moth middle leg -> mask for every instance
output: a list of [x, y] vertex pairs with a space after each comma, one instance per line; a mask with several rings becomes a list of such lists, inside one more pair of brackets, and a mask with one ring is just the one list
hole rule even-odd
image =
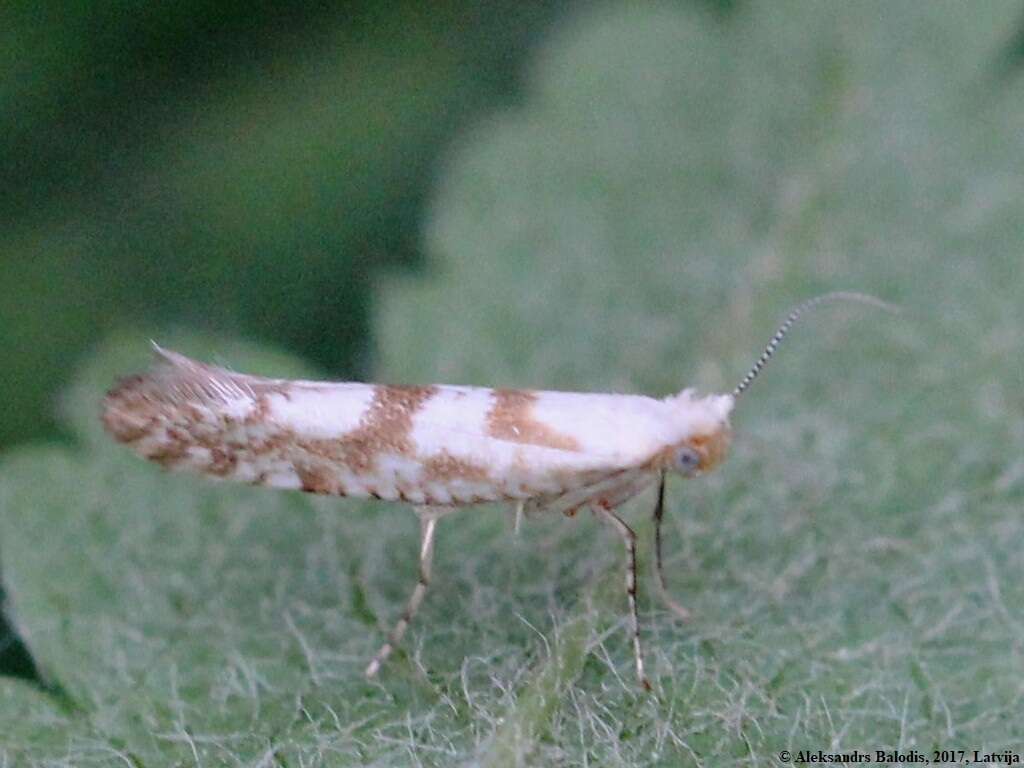
[[645, 674], [643, 657], [640, 639], [638, 613], [636, 595], [637, 584], [636, 567], [636, 535], [632, 528], [609, 508], [599, 503], [591, 506], [596, 514], [611, 525], [621, 536], [626, 549], [627, 558], [625, 583], [631, 619], [631, 623], [637, 678], [640, 684], [647, 690], [651, 690], [651, 685]]
[[632, 528], [613, 511], [648, 487], [658, 477], [655, 473], [645, 470], [627, 470], [614, 473], [592, 484], [581, 487], [544, 502], [536, 507], [538, 511], [563, 513], [572, 516], [580, 507], [588, 507], [600, 518], [611, 525], [621, 536], [626, 549], [627, 558], [625, 582], [630, 612], [635, 659], [638, 680], [645, 689], [650, 690], [651, 686], [644, 672], [644, 665], [639, 633], [639, 622], [636, 598], [637, 583], [636, 566], [636, 535]]
[[365, 677], [373, 678], [401, 640], [424, 599], [431, 577], [436, 527], [438, 520], [452, 510], [446, 508], [424, 507], [416, 507], [415, 511], [420, 520], [420, 543], [418, 580], [401, 616], [389, 634], [387, 641], [383, 644], [365, 670]]

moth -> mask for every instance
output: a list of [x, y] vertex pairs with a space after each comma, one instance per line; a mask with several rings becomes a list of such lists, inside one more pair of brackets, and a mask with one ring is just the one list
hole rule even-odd
[[220, 479], [318, 494], [402, 502], [412, 506], [420, 520], [419, 578], [402, 614], [365, 672], [373, 678], [400, 641], [429, 588], [437, 521], [461, 507], [494, 502], [512, 505], [518, 522], [524, 514], [591, 512], [618, 532], [626, 551], [625, 581], [636, 673], [641, 686], [651, 688], [644, 669], [636, 601], [636, 533], [618, 512], [625, 503], [652, 486], [658, 486], [653, 516], [656, 581], [668, 608], [684, 619], [688, 612], [669, 596], [662, 568], [661, 525], [664, 513], [666, 476], [672, 474], [690, 478], [710, 472], [726, 458], [732, 435], [730, 416], [737, 401], [761, 371], [795, 321], [807, 310], [829, 300], [850, 300], [892, 308], [873, 296], [835, 291], [809, 299], [792, 309], [748, 372], [730, 394], [700, 396], [691, 388], [661, 399], [638, 395], [562, 392], [438, 385], [408, 386], [273, 379], [240, 374], [202, 363], [154, 345], [155, 363], [148, 372], [120, 379], [102, 402], [102, 422], [111, 436], [143, 457], [172, 470], [190, 470]]

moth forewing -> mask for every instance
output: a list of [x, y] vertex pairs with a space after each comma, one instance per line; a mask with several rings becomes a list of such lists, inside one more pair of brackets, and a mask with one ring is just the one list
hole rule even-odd
[[236, 374], [157, 348], [157, 363], [149, 374], [125, 378], [106, 396], [103, 418], [109, 433], [144, 457], [171, 469], [186, 469], [229, 480], [340, 496], [371, 497], [436, 506], [457, 506], [492, 501], [551, 500], [601, 482], [621, 472], [651, 467], [674, 445], [686, 439], [704, 440], [727, 415], [726, 398], [696, 398], [688, 392], [661, 401], [650, 397], [445, 386], [402, 386], [279, 380]]

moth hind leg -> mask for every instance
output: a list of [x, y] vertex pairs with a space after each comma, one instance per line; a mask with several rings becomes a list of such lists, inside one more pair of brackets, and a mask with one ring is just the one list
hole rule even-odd
[[381, 667], [401, 641], [409, 625], [419, 609], [430, 583], [437, 521], [449, 510], [441, 510], [428, 507], [417, 507], [416, 512], [420, 520], [421, 533], [420, 538], [419, 571], [418, 580], [402, 614], [389, 634], [387, 641], [380, 648], [365, 670], [365, 677], [374, 678]]

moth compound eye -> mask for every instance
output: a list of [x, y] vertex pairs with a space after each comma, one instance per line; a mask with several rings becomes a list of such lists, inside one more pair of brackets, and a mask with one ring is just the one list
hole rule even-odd
[[675, 466], [676, 470], [685, 475], [692, 475], [699, 469], [701, 461], [700, 456], [694, 449], [687, 446], [682, 446], [677, 450], [675, 458]]

